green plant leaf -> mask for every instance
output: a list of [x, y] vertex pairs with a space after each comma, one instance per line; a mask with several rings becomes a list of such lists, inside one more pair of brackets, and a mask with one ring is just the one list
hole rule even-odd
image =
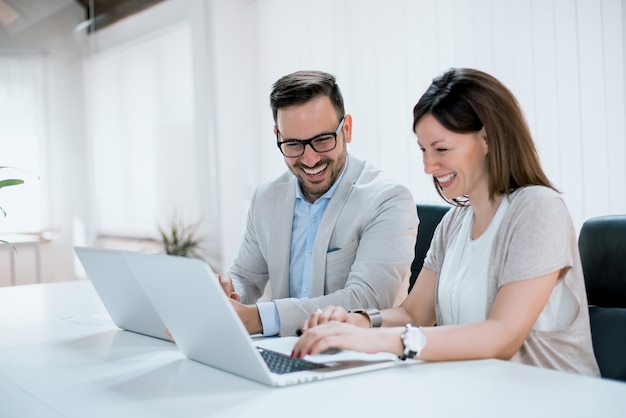
[[11, 243], [7, 241], [3, 240], [0, 240], [0, 244], [3, 244], [8, 246], [15, 252], [17, 252], [17, 250], [15, 246]]
[[[25, 180], [19, 179], [3, 179], [5, 180], [0, 180], [0, 188], [17, 185], [23, 184]], [[0, 208], [0, 212], [4, 218], [5, 217], [7, 216], [6, 212], [1, 206]], [[14, 169], [14, 167], [6, 166], [0, 166], [0, 169], [6, 169], [4, 168]], [[7, 244], [13, 247], [11, 244], [4, 241], [0, 240], [0, 244]]]
[[0, 180], [0, 188], [6, 187], [9, 186], [23, 184], [24, 182], [23, 180], [19, 179], [7, 179], [5, 180]]

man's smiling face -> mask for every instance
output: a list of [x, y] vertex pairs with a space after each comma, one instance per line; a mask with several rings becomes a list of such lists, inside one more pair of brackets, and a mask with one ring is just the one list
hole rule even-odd
[[[329, 190], [339, 177], [345, 165], [347, 154], [346, 144], [351, 142], [351, 116], [346, 114], [342, 128], [337, 135], [337, 143], [335, 148], [329, 152], [318, 153], [310, 146], [306, 146], [302, 156], [293, 158], [284, 157], [286, 164], [292, 173], [299, 179], [303, 194], [309, 202], [313, 202]], [[340, 117], [327, 96], [321, 96], [303, 104], [279, 109], [277, 113], [276, 129], [280, 132], [279, 141], [295, 139], [303, 140], [311, 138], [321, 134], [334, 132], [340, 123]]]

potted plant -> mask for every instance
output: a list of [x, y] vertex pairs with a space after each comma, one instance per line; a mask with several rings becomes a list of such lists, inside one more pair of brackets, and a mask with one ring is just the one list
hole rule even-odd
[[[23, 184], [25, 182], [21, 179], [9, 178], [10, 179], [6, 179], [0, 180], [0, 189], [5, 187]], [[0, 208], [0, 212], [4, 218], [5, 216], [6, 218], [6, 212], [1, 206]], [[14, 248], [9, 242], [0, 239], [0, 243], [8, 245]], [[13, 167], [5, 166], [0, 166], [0, 170], [7, 169], [7, 168], [11, 168]]]
[[204, 239], [198, 236], [198, 229], [200, 222], [186, 225], [176, 219], [171, 221], [167, 229], [159, 228], [159, 233], [165, 254], [194, 258], [201, 258], [200, 253]]

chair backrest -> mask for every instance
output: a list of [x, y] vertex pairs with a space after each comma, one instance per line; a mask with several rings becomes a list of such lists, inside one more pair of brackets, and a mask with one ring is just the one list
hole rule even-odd
[[585, 221], [581, 229], [578, 242], [588, 299], [591, 329], [595, 356], [603, 377], [626, 381], [626, 215], [612, 215], [592, 218]]
[[435, 230], [442, 218], [450, 208], [450, 205], [425, 204], [417, 203], [416, 207], [419, 220], [418, 232], [415, 247], [415, 256], [411, 266], [411, 273], [409, 291], [411, 290], [422, 268], [424, 259], [429, 248]]

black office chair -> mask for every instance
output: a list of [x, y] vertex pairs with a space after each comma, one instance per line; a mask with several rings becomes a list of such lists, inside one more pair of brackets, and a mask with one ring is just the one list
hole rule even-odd
[[578, 242], [588, 298], [591, 328], [594, 351], [602, 377], [626, 381], [626, 215], [613, 215], [592, 218], [585, 221], [581, 229]]
[[411, 266], [411, 273], [409, 291], [411, 290], [422, 268], [424, 259], [429, 248], [435, 230], [442, 218], [452, 206], [447, 205], [427, 204], [416, 204], [419, 221], [418, 232], [415, 247], [415, 256]]

